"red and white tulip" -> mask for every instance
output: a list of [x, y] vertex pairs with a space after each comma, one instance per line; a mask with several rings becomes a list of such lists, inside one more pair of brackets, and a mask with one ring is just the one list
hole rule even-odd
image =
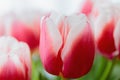
[[115, 13], [117, 9], [115, 8], [113, 4], [109, 4], [105, 3], [107, 4], [101, 4], [101, 6], [98, 6], [101, 8], [98, 8], [98, 12], [99, 14], [95, 17], [93, 21], [94, 21], [94, 25], [95, 33], [94, 32], [95, 36], [95, 39], [97, 48], [100, 52], [102, 54], [106, 57], [111, 59], [119, 54], [116, 52], [116, 50], [115, 43], [113, 33], [114, 35], [114, 30], [116, 26], [116, 23], [118, 19], [117, 20], [118, 15], [115, 14], [117, 13]]
[[8, 35], [10, 35], [14, 37], [20, 41], [23, 41], [27, 43], [32, 51], [37, 48], [38, 48], [39, 44], [39, 41], [40, 37], [39, 39], [40, 35], [40, 20], [43, 15], [48, 14], [46, 13], [42, 13], [44, 14], [40, 13], [42, 14], [36, 12], [30, 13], [29, 12], [27, 16], [26, 13], [22, 12], [22, 13], [14, 15], [15, 16], [10, 16], [13, 18], [9, 20], [12, 20], [10, 21], [10, 25], [8, 26], [10, 26], [8, 31]]
[[22, 42], [18, 42], [15, 38], [9, 37], [0, 37], [0, 80], [31, 80], [31, 63], [30, 54], [30, 50], [27, 44]]
[[92, 31], [91, 26], [85, 15], [81, 14], [80, 15], [62, 16], [54, 14], [50, 14], [50, 15], [43, 18], [41, 22], [41, 27], [40, 44], [40, 57], [43, 64], [46, 70], [50, 73], [55, 75], [59, 75], [61, 73], [64, 77], [69, 78], [77, 78], [82, 76], [89, 72], [93, 63], [95, 50], [94, 39], [94, 37]]

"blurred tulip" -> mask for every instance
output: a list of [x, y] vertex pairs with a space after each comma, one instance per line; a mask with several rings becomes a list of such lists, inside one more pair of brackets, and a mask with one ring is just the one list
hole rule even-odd
[[22, 42], [18, 42], [17, 40], [11, 37], [1, 37], [0, 40], [0, 80], [31, 80], [31, 64], [30, 55], [30, 51], [28, 45]]
[[114, 33], [115, 44], [116, 48], [119, 52], [119, 59], [120, 57], [120, 19], [117, 23]]
[[99, 14], [95, 17], [94, 21], [95, 35], [96, 44], [97, 48], [100, 52], [101, 53], [106, 57], [112, 59], [114, 57], [118, 55], [118, 53], [116, 51], [115, 43], [113, 35], [115, 27], [116, 27], [116, 25], [117, 17], [120, 16], [115, 13], [117, 10], [115, 6], [114, 8], [114, 4], [109, 4], [111, 3], [107, 4], [107, 3], [105, 4], [101, 4], [101, 6], [99, 6], [98, 10]]
[[32, 51], [38, 47], [39, 45], [39, 41], [40, 37], [39, 39], [40, 35], [40, 18], [41, 18], [43, 14], [40, 14], [36, 12], [37, 13], [28, 13], [27, 17], [26, 15], [23, 11], [23, 13], [14, 15], [12, 18], [10, 24], [11, 22], [9, 30], [8, 35], [10, 35], [14, 37], [20, 41], [23, 41], [27, 43]]
[[43, 64], [46, 70], [50, 73], [55, 75], [59, 75], [61, 72], [63, 76], [67, 78], [77, 78], [82, 76], [88, 73], [93, 63], [95, 47], [94, 44], [94, 38], [92, 32], [91, 27], [85, 15], [81, 14], [82, 15], [74, 15], [66, 17], [54, 14], [50, 14], [52, 15], [47, 16], [42, 19], [41, 26], [40, 44], [40, 56]]
[[40, 31], [39, 27], [40, 28], [39, 24], [35, 23], [34, 25], [30, 26], [23, 22], [19, 20], [16, 20], [16, 22], [15, 20], [11, 26], [11, 35], [16, 38], [20, 41], [24, 41], [25, 42], [29, 45], [32, 50], [38, 46], [39, 44], [39, 39], [40, 33], [39, 29]]

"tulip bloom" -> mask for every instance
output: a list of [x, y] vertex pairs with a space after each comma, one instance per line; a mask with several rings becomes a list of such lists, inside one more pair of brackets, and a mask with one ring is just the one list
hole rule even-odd
[[104, 3], [104, 6], [100, 6], [102, 7], [98, 9], [99, 13], [96, 17], [96, 19], [94, 21], [95, 35], [96, 45], [98, 50], [106, 57], [111, 59], [115, 56], [117, 56], [116, 51], [115, 43], [113, 35], [116, 24], [117, 18], [116, 20], [116, 16], [119, 16], [114, 13], [115, 11], [115, 7], [112, 6], [114, 5], [108, 4], [105, 5]]
[[89, 72], [93, 63], [95, 47], [94, 42], [94, 38], [92, 32], [91, 27], [85, 15], [81, 14], [82, 15], [74, 15], [66, 17], [66, 16], [64, 17], [59, 15], [53, 14], [50, 15], [45, 17], [44, 17], [41, 22], [41, 27], [40, 44], [40, 54], [41, 60], [46, 70], [50, 73], [55, 75], [59, 75], [60, 73], [64, 76], [62, 77], [71, 78], [77, 78], [82, 76]]
[[0, 80], [31, 80], [31, 64], [30, 55], [30, 51], [28, 45], [22, 42], [19, 42], [15, 39], [11, 37], [1, 37], [0, 40]]
[[27, 43], [30, 47], [31, 50], [32, 48], [32, 50], [36, 48], [37, 47], [39, 43], [40, 29], [40, 25], [38, 23], [40, 22], [38, 21], [33, 22], [33, 25], [29, 25], [26, 23], [22, 21], [18, 20], [14, 20], [12, 23], [11, 28], [11, 32], [10, 32], [12, 36], [16, 38], [20, 41], [23, 41]]
[[117, 23], [114, 33], [115, 46], [116, 46], [117, 51], [119, 51], [119, 59], [120, 57], [120, 19]]
[[[105, 23], [105, 25], [103, 25], [103, 29], [100, 30], [99, 28], [98, 30], [102, 31], [99, 33], [99, 35], [96, 42], [97, 43], [97, 47], [99, 50], [103, 55], [108, 57], [111, 58], [114, 56], [114, 53], [116, 50], [114, 42], [113, 34], [115, 26], [115, 24], [114, 20], [110, 20], [112, 21], [107, 21], [109, 22]], [[101, 27], [102, 27], [102, 26], [101, 25]]]

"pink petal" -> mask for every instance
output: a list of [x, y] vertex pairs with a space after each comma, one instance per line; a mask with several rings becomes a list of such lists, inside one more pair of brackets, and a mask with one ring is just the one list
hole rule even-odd
[[[18, 55], [21, 62], [23, 65], [25, 69], [25, 76], [26, 76], [26, 80], [30, 80], [31, 77], [31, 55], [30, 55], [30, 49], [29, 49], [28, 45], [22, 42], [19, 42], [20, 43], [13, 46], [12, 50], [11, 50], [11, 53], [14, 53], [14, 54]], [[20, 50], [20, 51], [19, 50]], [[19, 51], [19, 52], [18, 51]]]
[[82, 13], [86, 14], [88, 16], [91, 12], [93, 7], [93, 3], [92, 0], [85, 0], [82, 7], [81, 12]]

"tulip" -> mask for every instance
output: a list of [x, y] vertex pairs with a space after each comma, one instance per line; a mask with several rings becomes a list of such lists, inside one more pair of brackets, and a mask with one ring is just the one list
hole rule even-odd
[[58, 15], [54, 14], [50, 14], [49, 16], [44, 17], [41, 21], [41, 27], [40, 44], [39, 50], [40, 52], [40, 57], [43, 64], [46, 70], [50, 73], [56, 75], [62, 74], [64, 76], [62, 77], [71, 78], [77, 78], [82, 76], [88, 73], [91, 68], [92, 64], [93, 64], [95, 47], [94, 43], [94, 39], [92, 31], [90, 24], [85, 15], [81, 14], [79, 15], [63, 16]]
[[40, 29], [39, 30], [40, 26], [37, 21], [36, 23], [32, 25], [28, 25], [28, 24], [19, 20], [15, 20], [15, 22], [14, 20], [11, 26], [11, 35], [20, 41], [22, 41], [26, 42], [29, 46], [31, 50], [35, 49], [37, 47], [39, 43]]
[[22, 42], [18, 42], [15, 38], [11, 37], [0, 37], [0, 80], [31, 80], [31, 65], [30, 54], [30, 50], [27, 44]]
[[120, 19], [117, 23], [114, 33], [115, 46], [116, 46], [117, 51], [119, 51], [119, 59], [120, 57], [120, 31], [119, 33], [120, 29]]
[[115, 58], [113, 57], [117, 56], [118, 53], [116, 53], [116, 50], [114, 38], [113, 36], [114, 30], [116, 26], [116, 24], [117, 18], [115, 17], [119, 16], [115, 14], [115, 10], [118, 10], [112, 5], [114, 4], [103, 4], [105, 5], [101, 5], [101, 6], [98, 10], [99, 14], [97, 15], [95, 20], [94, 21], [95, 35], [95, 39], [97, 48], [103, 56], [104, 56], [110, 59]]

